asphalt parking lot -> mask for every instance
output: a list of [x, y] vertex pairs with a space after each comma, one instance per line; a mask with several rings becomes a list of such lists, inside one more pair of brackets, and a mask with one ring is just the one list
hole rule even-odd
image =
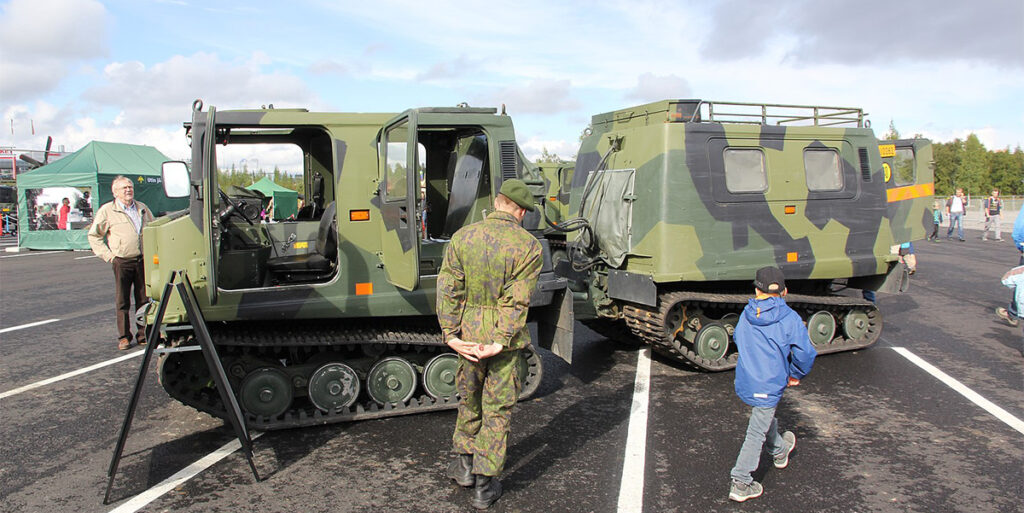
[[[746, 428], [747, 408], [732, 394], [733, 373], [699, 373], [657, 356], [650, 362], [646, 409], [635, 407], [635, 383], [645, 352], [611, 343], [578, 324], [573, 366], [545, 354], [545, 378], [537, 394], [515, 411], [502, 499], [490, 510], [501, 512], [725, 511], [990, 512], [1024, 511], [1024, 360], [1021, 331], [997, 320], [992, 311], [1010, 298], [998, 278], [1018, 261], [1012, 242], [981, 242], [979, 232], [969, 230], [967, 242], [916, 243], [920, 266], [908, 294], [879, 296], [885, 325], [880, 342], [864, 351], [823, 356], [801, 386], [788, 391], [778, 411], [781, 427], [795, 431], [799, 441], [788, 468], [778, 471], [764, 460], [756, 478], [765, 484], [764, 497], [738, 505], [727, 500], [728, 476]], [[108, 506], [102, 503], [108, 464], [141, 359], [115, 348], [111, 267], [84, 252], [0, 253], [0, 511], [368, 511], [449, 512], [469, 510], [469, 494], [443, 477], [455, 414], [451, 411], [266, 433], [255, 440], [255, 460], [264, 480], [255, 482], [241, 453], [231, 452], [232, 430], [220, 421], [171, 400], [150, 372]], [[159, 486], [223, 447], [227, 456], [163, 491]], [[102, 363], [107, 365], [44, 385], [39, 382]]]

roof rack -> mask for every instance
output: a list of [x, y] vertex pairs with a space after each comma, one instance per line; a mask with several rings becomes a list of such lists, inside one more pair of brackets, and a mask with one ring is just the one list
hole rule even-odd
[[702, 100], [684, 100], [668, 110], [677, 112], [677, 121], [697, 121], [767, 125], [841, 126], [869, 127], [871, 123], [865, 119], [866, 115], [861, 108], [821, 106], [708, 101]]

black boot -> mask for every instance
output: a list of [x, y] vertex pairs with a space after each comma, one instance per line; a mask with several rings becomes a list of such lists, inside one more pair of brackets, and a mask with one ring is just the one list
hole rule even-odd
[[474, 478], [472, 474], [472, 454], [457, 454], [451, 461], [447, 469], [447, 476], [454, 480], [459, 485], [465, 487], [469, 487], [475, 484]]
[[496, 477], [476, 475], [475, 480], [474, 497], [473, 495], [472, 506], [477, 509], [486, 509], [499, 499], [502, 493], [502, 489], [500, 481]]

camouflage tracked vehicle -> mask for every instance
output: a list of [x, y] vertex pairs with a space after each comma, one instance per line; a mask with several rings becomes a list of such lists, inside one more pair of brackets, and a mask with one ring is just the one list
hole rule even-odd
[[[201, 312], [250, 427], [266, 430], [452, 408], [456, 406], [454, 378], [458, 357], [442, 342], [434, 311], [436, 278], [448, 239], [458, 228], [483, 219], [503, 181], [517, 176], [532, 184], [538, 197], [545, 195], [544, 182], [519, 154], [510, 117], [491, 109], [451, 108], [410, 110], [400, 114], [329, 114], [286, 109], [204, 112], [198, 101], [187, 129], [192, 144], [192, 165], [165, 163], [164, 179], [169, 195], [190, 195], [190, 209], [158, 219], [143, 231], [147, 287], [150, 298], [160, 293], [171, 271], [185, 270], [196, 292]], [[233, 159], [257, 155], [263, 163], [282, 156], [303, 169], [306, 202], [294, 221], [262, 223], [257, 219], [262, 199], [240, 192], [230, 197], [218, 185], [218, 170], [231, 167]], [[226, 410], [214, 388], [201, 353], [197, 351], [193, 327], [177, 297], [168, 300], [164, 332], [175, 352], [163, 354], [159, 362], [159, 380], [172, 398], [222, 418]], [[564, 278], [554, 276], [548, 244], [538, 228], [545, 256], [541, 277], [531, 301], [531, 317], [538, 321], [541, 346], [555, 339], [571, 345], [572, 303]], [[541, 360], [533, 350], [525, 350], [521, 367], [524, 398], [535, 391], [541, 377]], [[537, 213], [524, 220], [524, 226], [542, 226]], [[556, 344], [560, 354], [571, 354], [571, 347]]]
[[875, 305], [857, 296], [832, 293], [840, 286], [893, 292], [904, 286], [904, 270], [890, 249], [893, 244], [921, 239], [930, 220], [933, 183], [930, 146], [926, 140], [877, 141], [859, 109], [728, 103], [679, 100], [658, 102], [594, 116], [581, 145], [572, 182], [571, 211], [585, 219], [587, 226], [569, 241], [570, 260], [558, 263], [557, 271], [571, 279], [577, 317], [608, 338], [648, 343], [661, 353], [710, 371], [734, 368], [737, 356], [730, 334], [752, 292], [752, 279], [757, 268], [774, 264], [786, 272], [789, 304], [804, 317], [819, 354], [871, 346], [880, 335], [883, 320]]

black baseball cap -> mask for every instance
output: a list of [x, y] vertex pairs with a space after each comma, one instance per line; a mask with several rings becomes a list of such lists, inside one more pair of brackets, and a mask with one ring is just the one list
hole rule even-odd
[[776, 294], [780, 293], [786, 288], [785, 281], [785, 277], [782, 271], [776, 267], [770, 266], [759, 269], [756, 273], [753, 285], [759, 290], [766, 293]]

